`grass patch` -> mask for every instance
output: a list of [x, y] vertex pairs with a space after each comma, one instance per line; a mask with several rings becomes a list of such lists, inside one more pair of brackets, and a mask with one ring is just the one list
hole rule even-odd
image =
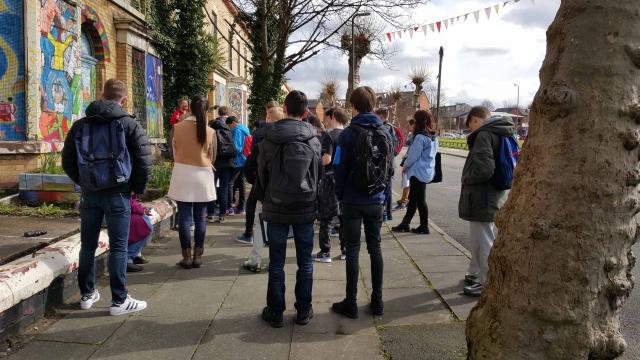
[[7, 216], [25, 216], [43, 218], [54, 218], [75, 217], [79, 216], [79, 212], [75, 209], [73, 205], [66, 205], [44, 204], [37, 206], [30, 206], [22, 204], [0, 204], [0, 215]]
[[150, 179], [148, 186], [149, 189], [155, 189], [160, 190], [163, 196], [168, 192], [171, 179], [172, 169], [171, 162], [159, 161], [154, 162]]

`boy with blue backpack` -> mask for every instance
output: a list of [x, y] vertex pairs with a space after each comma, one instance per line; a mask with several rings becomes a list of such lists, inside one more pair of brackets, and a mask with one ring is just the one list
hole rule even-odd
[[62, 166], [67, 175], [81, 188], [80, 212], [81, 224], [81, 246], [79, 258], [78, 281], [81, 293], [80, 307], [85, 310], [91, 308], [93, 304], [100, 300], [100, 295], [95, 287], [95, 253], [98, 243], [103, 218], [106, 219], [110, 246], [108, 263], [112, 300], [110, 315], [121, 315], [143, 310], [147, 307], [147, 302], [137, 300], [128, 295], [126, 284], [126, 273], [128, 257], [127, 244], [129, 236], [131, 207], [130, 198], [132, 193], [143, 194], [151, 172], [151, 152], [145, 131], [133, 117], [122, 109], [127, 100], [127, 87], [122, 81], [111, 79], [105, 83], [102, 99], [91, 103], [86, 110], [86, 117], [75, 122], [67, 135], [62, 155]]
[[479, 106], [471, 109], [468, 115], [466, 124], [472, 132], [467, 139], [469, 151], [462, 173], [462, 186], [459, 204], [459, 217], [470, 222], [470, 244], [472, 256], [465, 280], [464, 294], [470, 296], [480, 296], [483, 290], [483, 285], [486, 280], [488, 269], [488, 257], [494, 241], [497, 235], [497, 230], [493, 221], [497, 212], [506, 200], [511, 183], [515, 166], [518, 156], [518, 145], [514, 137], [515, 133], [514, 123], [508, 117], [490, 118], [490, 112], [487, 108]]

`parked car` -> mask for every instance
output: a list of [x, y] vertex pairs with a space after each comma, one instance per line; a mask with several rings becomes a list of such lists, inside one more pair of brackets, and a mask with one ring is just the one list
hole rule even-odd
[[451, 133], [444, 133], [443, 138], [448, 139], [456, 139], [459, 137], [455, 134]]

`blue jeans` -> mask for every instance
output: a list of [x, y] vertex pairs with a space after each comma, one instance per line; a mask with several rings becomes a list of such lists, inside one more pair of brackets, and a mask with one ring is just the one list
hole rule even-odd
[[[217, 192], [217, 196], [219, 208], [219, 216], [222, 217], [226, 216], [226, 212], [230, 207], [230, 200], [229, 196], [230, 190], [230, 184], [232, 180], [235, 173], [235, 168], [231, 167], [225, 168], [217, 169], [216, 173], [216, 177], [219, 183], [219, 187]], [[212, 216], [213, 214], [211, 210], [208, 215]], [[209, 205], [209, 210], [213, 208]]]
[[284, 268], [286, 257], [287, 240], [289, 232], [289, 226], [293, 227], [295, 245], [298, 269], [296, 275], [296, 280], [295, 293], [296, 299], [295, 308], [300, 312], [306, 312], [311, 308], [313, 277], [313, 265], [312, 256], [314, 232], [313, 223], [292, 225], [273, 223], [267, 223], [267, 236], [270, 243], [269, 250], [270, 263], [269, 264], [269, 275], [267, 295], [267, 305], [271, 311], [282, 313], [286, 309], [285, 300], [285, 277]]
[[152, 225], [149, 217], [143, 214], [143, 219], [151, 231], [148, 236], [141, 240], [133, 243], [128, 243], [128, 256], [129, 260], [133, 260], [133, 258], [140, 255], [142, 250], [147, 244], [153, 235], [153, 225]]
[[108, 263], [112, 302], [118, 304], [123, 303], [127, 297], [126, 280], [127, 252], [130, 221], [130, 195], [121, 193], [109, 194], [83, 193], [80, 202], [81, 234], [81, 247], [79, 257], [78, 284], [82, 295], [91, 295], [95, 289], [95, 254], [98, 244], [103, 218], [106, 218], [110, 246]]
[[206, 230], [207, 202], [197, 202], [193, 203], [189, 202], [182, 202], [178, 201], [178, 228], [180, 243], [182, 249], [187, 249], [191, 247], [191, 224], [194, 224], [194, 237], [195, 247], [203, 248], [206, 234]]

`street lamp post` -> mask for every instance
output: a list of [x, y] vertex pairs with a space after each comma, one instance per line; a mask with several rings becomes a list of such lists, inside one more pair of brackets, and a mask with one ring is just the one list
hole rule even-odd
[[513, 85], [517, 87], [517, 108], [518, 114], [516, 115], [519, 115], [519, 106], [520, 92], [520, 88], [519, 84], [515, 84]]
[[370, 12], [356, 12], [353, 16], [351, 20], [351, 31], [352, 51], [352, 55], [351, 53], [352, 59], [352, 92], [355, 88], [355, 82], [356, 78], [355, 73], [355, 35], [354, 31], [355, 23], [355, 19], [358, 17], [365, 17], [370, 15]]

